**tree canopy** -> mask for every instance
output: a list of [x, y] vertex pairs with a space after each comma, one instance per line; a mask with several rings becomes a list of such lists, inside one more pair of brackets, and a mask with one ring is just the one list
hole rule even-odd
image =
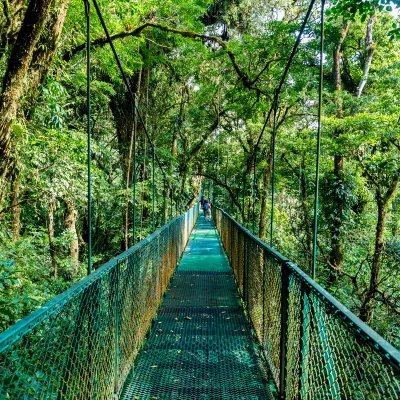
[[[130, 87], [137, 99], [144, 125], [139, 120], [95, 10], [91, 6], [91, 133], [92, 147], [93, 255], [94, 269], [152, 232], [152, 149], [144, 130], [150, 135], [166, 178], [156, 164], [154, 179], [156, 183], [155, 227], [196, 203], [202, 191], [264, 241], [269, 241], [273, 147], [273, 117], [268, 120], [259, 139], [309, 4], [303, 1], [221, 0], [130, 1], [98, 1]], [[10, 0], [0, 14], [0, 73], [2, 80], [0, 103], [0, 329], [6, 328], [86, 274], [88, 232], [86, 104], [86, 21], [84, 3], [79, 0]], [[398, 2], [345, 0], [326, 3], [322, 115], [322, 132], [317, 280], [394, 345], [400, 345], [400, 192], [400, 51]], [[276, 149], [274, 246], [309, 274], [311, 269], [320, 54], [320, 3], [315, 3], [276, 103]], [[136, 164], [135, 231], [133, 235], [133, 168]]]

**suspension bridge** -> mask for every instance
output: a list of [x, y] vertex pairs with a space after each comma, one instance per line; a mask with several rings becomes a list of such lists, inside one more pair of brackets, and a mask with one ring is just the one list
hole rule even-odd
[[260, 240], [219, 208], [213, 208], [213, 221], [206, 222], [196, 206], [164, 225], [148, 237], [107, 263], [66, 291], [0, 335], [0, 399], [166, 399], [170, 400], [219, 399], [400, 399], [400, 353], [323, 289], [297, 266]]
[[[315, 282], [316, 241], [318, 224], [318, 183], [322, 84], [323, 72], [323, 29], [324, 1], [321, 6], [320, 74], [314, 221], [314, 259], [311, 277], [273, 248], [274, 208], [274, 154], [272, 170], [270, 245], [265, 243], [220, 208], [213, 206], [213, 221], [205, 221], [197, 205], [179, 214], [176, 200], [176, 217], [167, 223], [165, 217], [167, 204], [166, 189], [170, 184], [122, 67], [96, 0], [92, 1], [133, 104], [133, 115], [142, 128], [150, 145], [152, 160], [152, 234], [93, 272], [91, 253], [90, 46], [90, 2], [86, 0], [87, 41], [88, 219], [88, 276], [4, 332], [0, 336], [0, 399], [49, 399], [211, 400], [302, 399], [319, 400], [400, 399], [400, 353]], [[252, 166], [269, 119], [273, 118], [273, 152], [275, 147], [278, 98], [314, 4], [312, 0], [274, 97], [272, 104], [248, 165]], [[154, 213], [156, 165], [163, 178], [164, 225], [155, 230]], [[133, 235], [135, 239], [136, 203], [136, 131], [132, 137], [133, 157]]]
[[60, 295], [0, 335], [0, 399], [171, 399], [181, 400], [208, 399], [400, 399], [400, 353], [329, 294], [293, 263], [261, 241], [222, 210], [214, 207], [214, 223], [205, 221], [196, 205], [100, 268]]

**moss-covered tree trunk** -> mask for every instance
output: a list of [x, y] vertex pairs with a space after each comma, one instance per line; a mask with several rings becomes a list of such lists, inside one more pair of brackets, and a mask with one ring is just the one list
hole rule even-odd
[[378, 213], [376, 228], [374, 252], [373, 254], [370, 279], [369, 286], [363, 302], [360, 308], [360, 319], [369, 324], [372, 322], [374, 309], [374, 297], [378, 294], [380, 282], [381, 260], [384, 248], [384, 239], [387, 210], [389, 203], [397, 189], [400, 179], [399, 177], [390, 183], [385, 195], [378, 188], [376, 192], [376, 198]]
[[1, 6], [2, 12], [0, 12], [0, 58], [3, 56], [9, 46], [12, 46], [16, 39], [21, 25], [21, 21], [26, 7], [25, 1], [21, 0], [3, 0]]
[[32, 59], [29, 71], [30, 85], [30, 92], [33, 97], [37, 88], [42, 83], [48, 72], [57, 49], [57, 45], [62, 31], [68, 8], [69, 0], [64, 0], [51, 10], [51, 14], [47, 20], [38, 44], [32, 56]]
[[48, 210], [48, 225], [47, 227], [49, 239], [50, 258], [51, 258], [52, 269], [51, 273], [55, 280], [58, 276], [58, 272], [56, 258], [56, 249], [54, 241], [54, 200], [53, 198], [50, 202]]
[[64, 222], [65, 227], [69, 232], [71, 236], [69, 244], [69, 253], [72, 261], [73, 269], [73, 276], [77, 277], [78, 273], [77, 268], [79, 260], [79, 244], [77, 232], [76, 225], [78, 214], [74, 201], [70, 198], [66, 199], [66, 204]]
[[50, 7], [52, 0], [30, 0], [22, 25], [10, 56], [3, 82], [0, 100], [0, 196], [4, 196], [6, 185], [12, 169], [13, 163], [13, 157], [11, 147], [11, 130], [12, 124], [16, 117], [22, 95], [24, 83], [32, 58], [33, 53], [40, 37], [42, 30], [48, 16]]
[[[334, 155], [334, 166], [333, 171], [335, 188], [333, 191], [335, 194], [333, 201], [334, 205], [332, 212], [331, 237], [331, 250], [329, 254], [329, 263], [336, 269], [340, 269], [342, 265], [344, 252], [343, 247], [342, 229], [343, 223], [344, 198], [341, 194], [344, 186], [344, 157], [340, 152]], [[337, 94], [337, 118], [343, 119], [342, 81], [341, 76], [341, 53], [342, 45], [347, 35], [350, 26], [349, 22], [341, 27], [339, 40], [334, 47], [333, 56], [333, 67], [334, 83]], [[334, 138], [338, 138], [343, 133], [339, 130], [335, 130]], [[330, 281], [333, 282], [336, 278], [336, 272], [330, 273]]]
[[20, 236], [21, 222], [21, 216], [20, 193], [20, 189], [21, 177], [19, 172], [15, 171], [12, 178], [11, 191], [11, 197], [12, 217], [11, 228], [13, 240], [19, 240]]
[[[121, 163], [122, 177], [122, 182], [124, 182], [124, 188], [126, 191], [126, 196], [130, 196], [129, 190], [131, 186], [133, 163], [133, 154], [134, 150], [138, 154], [138, 145], [135, 150], [133, 146], [133, 133], [136, 132], [136, 141], [138, 141], [139, 130], [140, 126], [138, 119], [134, 117], [134, 107], [131, 96], [125, 88], [120, 88], [116, 95], [111, 98], [110, 104], [110, 108], [114, 118], [116, 126], [116, 131], [118, 143], [118, 150]], [[121, 250], [126, 250], [129, 246], [129, 231], [132, 225], [132, 217], [131, 219], [132, 209], [127, 197], [125, 209], [122, 212], [122, 227], [123, 237], [121, 241]], [[138, 99], [140, 95], [142, 75], [142, 70], [139, 70], [130, 80], [132, 90]]]

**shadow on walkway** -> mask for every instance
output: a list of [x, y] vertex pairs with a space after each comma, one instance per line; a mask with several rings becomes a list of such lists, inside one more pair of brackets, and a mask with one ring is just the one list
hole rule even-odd
[[258, 400], [271, 398], [267, 390], [267, 382], [244, 314], [228, 260], [224, 252], [213, 222], [206, 222], [201, 214], [197, 222], [176, 272], [169, 286], [146, 344], [126, 382], [122, 399], [139, 400], [155, 399], [166, 400]]

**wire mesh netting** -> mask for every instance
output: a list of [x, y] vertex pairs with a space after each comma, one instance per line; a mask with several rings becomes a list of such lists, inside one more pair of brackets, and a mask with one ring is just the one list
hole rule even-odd
[[176, 218], [139, 243], [106, 264], [68, 290], [51, 301], [0, 335], [0, 399], [109, 399], [120, 392], [124, 381], [134, 361], [168, 284], [182, 253], [198, 215], [198, 206]]
[[280, 398], [321, 400], [330, 399], [369, 399], [400, 399], [400, 353], [329, 294], [307, 275], [284, 257], [262, 242], [220, 209], [214, 208], [213, 212], [216, 225], [232, 266], [239, 290], [243, 297], [246, 310], [263, 351], [263, 354], [279, 391]]
[[267, 380], [268, 375], [258, 355], [236, 286], [230, 266], [212, 222], [206, 222], [200, 217], [174, 277], [171, 282], [148, 340], [127, 382], [122, 396], [123, 400], [139, 399], [186, 400], [263, 400], [272, 399]]

